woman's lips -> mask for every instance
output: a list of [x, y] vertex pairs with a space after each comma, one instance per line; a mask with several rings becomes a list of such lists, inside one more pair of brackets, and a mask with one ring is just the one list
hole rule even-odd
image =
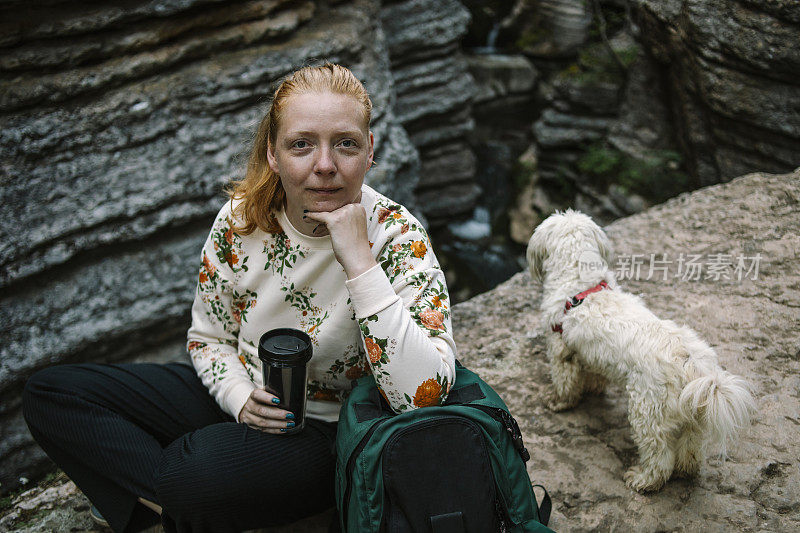
[[309, 190], [315, 193], [322, 195], [332, 195], [336, 193], [342, 189], [340, 188], [310, 188]]

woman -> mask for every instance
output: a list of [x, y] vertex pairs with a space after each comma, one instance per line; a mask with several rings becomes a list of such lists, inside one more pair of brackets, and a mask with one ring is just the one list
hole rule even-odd
[[[442, 403], [454, 379], [454, 351], [445, 281], [423, 227], [403, 208], [362, 183], [373, 162], [373, 136], [369, 129], [372, 105], [362, 84], [345, 67], [327, 64], [298, 70], [280, 85], [258, 131], [245, 178], [228, 191], [231, 198], [219, 211], [204, 247], [187, 346], [192, 364], [59, 365], [40, 371], [27, 382], [22, 405], [30, 431], [49, 456], [70, 476], [117, 531], [135, 531], [160, 520], [168, 531], [237, 531], [291, 522], [333, 506], [334, 440], [339, 410], [353, 379], [371, 372], [390, 405], [397, 412]], [[262, 332], [279, 327], [295, 327], [309, 333], [315, 354], [309, 363], [309, 396], [306, 427], [300, 433], [284, 434], [294, 423], [292, 414], [276, 406], [281, 400], [263, 390], [256, 345]]]

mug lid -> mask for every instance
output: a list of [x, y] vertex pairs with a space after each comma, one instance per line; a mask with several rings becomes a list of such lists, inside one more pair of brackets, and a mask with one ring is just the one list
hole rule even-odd
[[309, 335], [300, 330], [292, 328], [278, 328], [266, 332], [261, 336], [258, 347], [258, 355], [262, 362], [269, 365], [282, 367], [293, 366], [304, 366], [312, 356], [312, 344]]

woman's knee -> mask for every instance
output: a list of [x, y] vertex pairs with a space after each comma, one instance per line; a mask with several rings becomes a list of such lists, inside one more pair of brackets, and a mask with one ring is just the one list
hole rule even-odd
[[62, 416], [67, 405], [65, 397], [75, 396], [83, 398], [91, 398], [96, 392], [97, 386], [97, 374], [89, 369], [87, 364], [62, 364], [44, 368], [36, 372], [26, 381], [22, 393], [22, 406], [23, 416], [29, 426], [34, 425], [39, 426], [40, 430], [46, 432], [51, 422]]
[[53, 393], [58, 392], [63, 390], [63, 385], [67, 380], [65, 374], [66, 372], [64, 367], [69, 365], [57, 365], [39, 370], [29, 377], [24, 386], [22, 394], [23, 417], [29, 421], [30, 416], [53, 400]]
[[[186, 434], [175, 440], [163, 449], [161, 461], [157, 468], [154, 482], [155, 492], [162, 507], [170, 514], [178, 516], [190, 511], [194, 513], [217, 506], [223, 498], [234, 496], [238, 483], [231, 475], [230, 469], [225, 466], [226, 460], [230, 458], [230, 449], [224, 438], [214, 439], [214, 435], [224, 426], [233, 424], [216, 424]], [[227, 430], [236, 429], [228, 427]]]

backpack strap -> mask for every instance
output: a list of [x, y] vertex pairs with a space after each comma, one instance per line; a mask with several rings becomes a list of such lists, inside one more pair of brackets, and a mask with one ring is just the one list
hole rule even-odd
[[386, 400], [381, 395], [376, 384], [369, 389], [368, 396], [368, 401], [356, 403], [353, 408], [357, 422], [360, 423], [374, 419], [386, 414], [394, 414]]
[[429, 517], [431, 529], [432, 533], [464, 533], [465, 529], [461, 512], [453, 512]]
[[456, 389], [451, 390], [446, 399], [443, 405], [460, 404], [471, 403], [471, 402], [485, 398], [486, 396], [478, 383], [472, 383], [472, 384]]
[[540, 521], [545, 526], [548, 524], [552, 509], [552, 502], [548, 492], [541, 484], [536, 484], [532, 487], [540, 487], [544, 492], [544, 496], [542, 499], [541, 505], [538, 506], [538, 510]]

